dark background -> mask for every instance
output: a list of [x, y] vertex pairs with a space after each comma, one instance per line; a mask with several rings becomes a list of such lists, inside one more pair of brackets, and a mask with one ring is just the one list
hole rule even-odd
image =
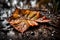
[[[53, 23], [50, 24], [54, 25], [52, 27], [55, 26], [54, 28], [55, 28], [56, 31], [56, 33], [55, 32], [53, 37], [52, 36], [50, 40], [59, 40], [60, 39], [60, 0], [52, 0], [52, 4], [54, 4], [55, 7], [55, 4], [57, 5], [57, 10], [53, 8], [52, 10], [55, 10], [53, 12], [51, 11], [52, 12], [51, 15], [54, 15], [52, 17], [49, 18], [53, 19]], [[15, 36], [9, 37], [7, 36], [7, 32], [9, 33], [8, 31], [5, 30], [2, 30], [0, 31], [0, 38], [1, 40], [10, 40], [10, 39], [17, 40], [19, 39], [20, 40], [19, 37], [23, 37], [23, 38], [21, 38], [21, 40], [24, 39], [24, 40], [29, 40], [27, 39], [28, 37], [27, 36], [25, 38], [24, 37], [25, 34], [23, 35], [20, 33], [19, 32], [16, 32], [16, 35]], [[7, 3], [5, 2], [5, 0], [0, 0], [0, 11], [3, 9], [4, 10], [6, 8], [6, 9], [10, 9], [12, 7], [7, 5]], [[2, 21], [4, 21], [0, 19], [0, 28], [3, 28], [3, 25], [1, 24]], [[29, 37], [31, 37], [30, 40], [32, 39], [33, 40], [34, 39], [34, 36], [31, 36], [31, 35]], [[49, 39], [45, 39], [45, 40], [49, 40]], [[0, 15], [3, 15], [0, 13]], [[34, 35], [34, 33], [31, 34]], [[20, 34], [20, 36], [17, 35]], [[44, 39], [41, 39], [41, 40], [44, 40]], [[55, 18], [54, 20], [53, 18]], [[18, 37], [17, 39], [16, 37]], [[15, 36], [17, 36], [15, 37]], [[58, 21], [57, 20], [58, 20]], [[54, 22], [55, 21], [55, 22]], [[11, 30], [10, 30], [11, 31]], [[14, 32], [15, 32], [15, 31]], [[26, 34], [27, 35], [27, 34]], [[22, 35], [22, 36], [21, 36]], [[40, 36], [39, 36], [40, 37]], [[39, 39], [38, 40], [39, 40]]]

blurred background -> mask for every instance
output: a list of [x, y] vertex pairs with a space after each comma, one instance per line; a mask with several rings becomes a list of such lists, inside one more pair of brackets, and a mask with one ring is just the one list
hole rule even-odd
[[[0, 0], [0, 40], [57, 40], [60, 39], [60, 1], [59, 0]], [[21, 34], [22, 33], [16, 32], [16, 30], [15, 31], [7, 21], [6, 19], [12, 15], [12, 13], [16, 8], [19, 8], [19, 9], [31, 9], [32, 10], [40, 11], [42, 15], [44, 15], [49, 18], [53, 21], [47, 24], [47, 23], [41, 25], [41, 28], [40, 29], [42, 28], [42, 25], [46, 25], [49, 26], [49, 28], [51, 28], [52, 29], [52, 31], [48, 30], [48, 32], [47, 32], [48, 34], [45, 34], [45, 35], [48, 35], [47, 37], [44, 37], [43, 33], [44, 34], [44, 31], [46, 32], [47, 30], [44, 30], [42, 33], [37, 30], [38, 28], [36, 30], [33, 29], [33, 30], [30, 29], [31, 31], [27, 31], [27, 32], [25, 32], [24, 34]], [[36, 32], [36, 30], [38, 31]], [[50, 27], [50, 26], [52, 26]], [[40, 34], [42, 34], [40, 35]], [[27, 35], [29, 35], [27, 36]], [[49, 36], [49, 35], [51, 35]], [[34, 31], [33, 31], [34, 30]], [[37, 35], [38, 34], [38, 35]], [[37, 36], [36, 35], [37, 35]], [[35, 36], [36, 36], [36, 37]]]

